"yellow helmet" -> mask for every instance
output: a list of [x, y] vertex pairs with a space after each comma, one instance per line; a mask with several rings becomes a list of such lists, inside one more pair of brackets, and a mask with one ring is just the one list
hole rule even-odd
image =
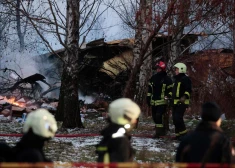
[[186, 65], [183, 63], [177, 63], [173, 66], [179, 69], [179, 73], [186, 73], [187, 69]]
[[57, 124], [55, 119], [53, 115], [45, 109], [37, 109], [37, 110], [30, 112], [27, 117], [23, 127], [23, 132], [26, 133], [30, 130], [30, 128], [32, 129], [33, 133], [34, 133], [45, 138], [53, 138], [57, 130]]
[[138, 105], [130, 99], [128, 98], [120, 98], [118, 99], [113, 101], [109, 106], [108, 114], [112, 122], [120, 125], [133, 124], [134, 124], [137, 118], [139, 117], [140, 113], [140, 109]]

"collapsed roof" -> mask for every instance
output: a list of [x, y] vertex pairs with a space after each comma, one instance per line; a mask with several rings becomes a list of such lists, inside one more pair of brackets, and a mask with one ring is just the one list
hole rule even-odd
[[[99, 92], [106, 93], [113, 97], [121, 95], [122, 90], [125, 85], [125, 81], [127, 81], [130, 70], [130, 66], [132, 62], [133, 56], [132, 50], [134, 43], [134, 39], [128, 39], [116, 40], [108, 42], [105, 42], [104, 39], [99, 39], [82, 45], [81, 50], [79, 57], [79, 64], [80, 62], [79, 73], [80, 77], [79, 79], [80, 85], [80, 89], [86, 93], [93, 92]], [[153, 57], [163, 56], [167, 57], [167, 45], [172, 38], [164, 35], [157, 35], [154, 39], [152, 44], [153, 48], [160, 46], [162, 46], [153, 51]], [[41, 56], [44, 59], [43, 62], [50, 60], [50, 63], [54, 63], [57, 69], [61, 69], [62, 62], [58, 63], [58, 57], [53, 53], [48, 53]], [[182, 45], [186, 48], [196, 41], [198, 36], [199, 35], [189, 34], [182, 39]], [[61, 49], [54, 52], [63, 56], [64, 50], [65, 49]], [[52, 72], [51, 67], [46, 73], [48, 74]], [[189, 50], [186, 51], [189, 52]]]
[[[120, 85], [123, 85], [123, 81], [127, 80], [127, 72], [131, 63], [133, 58], [132, 49], [134, 43], [134, 39], [130, 39], [116, 40], [109, 42], [105, 42], [104, 39], [99, 39], [86, 44], [81, 50], [79, 57], [79, 61], [80, 65], [79, 70], [79, 78], [80, 88], [83, 92], [88, 93], [96, 92], [109, 93], [109, 95], [120, 95]], [[48, 53], [40, 56], [40, 60], [36, 60], [43, 62], [48, 61], [51, 63], [55, 63], [54, 68], [58, 70], [62, 68], [62, 62], [58, 61], [58, 57], [53, 53]], [[64, 50], [59, 50], [55, 51], [57, 54], [62, 55], [64, 54]], [[48, 74], [53, 71], [51, 66], [45, 74]], [[53, 78], [55, 78], [54, 76], [50, 76]], [[50, 77], [48, 78], [50, 81]]]

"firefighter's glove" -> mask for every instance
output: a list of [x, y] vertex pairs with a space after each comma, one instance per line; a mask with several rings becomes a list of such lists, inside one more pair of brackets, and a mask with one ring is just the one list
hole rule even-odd
[[164, 100], [169, 100], [170, 99], [167, 95], [166, 97], [165, 95]]
[[169, 93], [166, 97], [169, 99], [172, 99], [172, 97]]

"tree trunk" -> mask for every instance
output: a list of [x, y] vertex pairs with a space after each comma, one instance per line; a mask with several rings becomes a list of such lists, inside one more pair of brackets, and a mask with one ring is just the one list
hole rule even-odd
[[135, 42], [133, 50], [134, 59], [133, 62], [133, 68], [131, 72], [130, 76], [125, 88], [123, 96], [126, 97], [133, 99], [138, 103], [141, 108], [141, 110], [145, 112], [145, 114], [148, 114], [149, 110], [149, 109], [146, 103], [146, 99], [148, 84], [149, 77], [151, 77], [152, 61], [152, 56], [150, 55], [146, 58], [144, 60], [144, 56], [146, 56], [151, 50], [151, 43], [147, 42], [154, 36], [150, 37], [151, 32], [150, 34], [149, 30], [152, 30], [151, 25], [152, 27], [152, 0], [141, 0], [140, 3], [140, 8], [136, 15], [136, 19], [137, 25], [135, 37]]
[[76, 74], [73, 73], [76, 73], [76, 63], [73, 63], [72, 67], [68, 66], [64, 67], [64, 70], [66, 74], [63, 79], [63, 85], [62, 89], [64, 89], [62, 92], [63, 99], [62, 102], [64, 113], [63, 125], [61, 126], [68, 128], [83, 127], [80, 116], [80, 111], [78, 97], [79, 99], [78, 92], [78, 78]]
[[20, 51], [23, 51], [24, 49], [24, 36], [21, 30], [21, 24], [20, 9], [20, 0], [17, 0], [17, 4], [15, 5], [17, 5], [16, 12], [16, 18], [17, 28], [17, 32], [19, 40], [20, 46]]
[[66, 85], [65, 87], [66, 81], [65, 83], [64, 79], [66, 75], [65, 73], [66, 71], [64, 70], [65, 68], [63, 65], [63, 69], [61, 80], [61, 84], [60, 89], [59, 102], [55, 116], [56, 121], [63, 121], [64, 119], [64, 95], [65, 97], [64, 93], [65, 89]]
[[133, 50], [133, 62], [131, 72], [123, 93], [123, 96], [132, 99], [134, 99], [136, 90], [136, 82], [138, 78], [139, 73], [140, 65], [139, 63], [142, 46], [142, 36], [143, 22], [142, 18], [143, 14], [141, 9], [145, 0], [140, 0], [140, 7], [139, 11], [137, 11], [136, 15], [136, 19], [137, 25], [135, 35], [135, 40]]
[[[162, 27], [163, 25], [171, 14], [173, 12], [174, 8], [175, 1], [172, 1], [172, 2], [168, 4], [168, 7], [166, 12], [162, 18], [157, 26], [149, 32], [148, 38], [145, 39], [145, 44], [142, 39], [143, 29], [144, 22], [142, 21], [147, 18], [144, 17], [144, 19], [142, 17], [146, 15], [142, 15], [142, 12], [146, 10], [142, 7], [145, 3], [146, 5], [146, 0], [141, 0], [140, 3], [140, 10], [136, 15], [136, 19], [137, 25], [135, 37], [135, 42], [133, 50], [134, 59], [130, 75], [124, 90], [123, 95], [125, 97], [131, 98], [132, 99], [139, 94], [137, 91], [136, 86], [137, 80], [138, 82], [140, 78], [138, 76], [140, 72], [140, 68], [142, 65], [145, 59], [144, 57], [149, 50], [149, 46], [151, 45], [153, 39]], [[144, 82], [143, 85], [146, 85], [146, 81], [149, 76], [145, 76]], [[147, 69], [146, 69], [144, 73], [149, 75], [149, 73]], [[143, 79], [144, 74], [143, 76], [141, 73], [141, 79]], [[146, 64], [149, 64], [148, 59]], [[147, 92], [148, 91], [145, 91], [145, 97]], [[144, 103], [144, 100], [139, 101]], [[151, 26], [151, 22], [149, 23]], [[141, 97], [143, 98], [143, 94]], [[151, 68], [151, 64], [150, 67], [148, 68]]]
[[172, 47], [170, 47], [171, 49], [169, 55], [170, 56], [169, 59], [167, 66], [169, 70], [173, 65], [174, 65], [176, 60], [181, 52], [181, 39], [183, 35], [183, 30], [184, 29], [180, 30], [176, 33], [178, 34], [172, 35], [172, 37], [173, 41], [170, 46]]
[[63, 109], [58, 110], [61, 114], [64, 113], [63, 124], [62, 126], [68, 128], [83, 127], [81, 120], [80, 113], [79, 103], [78, 86], [78, 70], [79, 64], [78, 60], [79, 56], [79, 45], [78, 47], [79, 41], [79, 1], [75, 0], [67, 0], [67, 17], [66, 26], [67, 30], [66, 35], [66, 43], [68, 47], [65, 52], [63, 74], [62, 82], [62, 86], [60, 92], [61, 93], [60, 100], [62, 100], [58, 103], [63, 103], [58, 106]]
[[[147, 114], [148, 114], [149, 109], [146, 103], [146, 99], [148, 88], [148, 81], [152, 75], [152, 57], [151, 53], [150, 55], [146, 57], [152, 49], [152, 45], [149, 45], [148, 49], [145, 55], [144, 56], [145, 58], [142, 65], [140, 69], [139, 80], [138, 84], [139, 84], [137, 88], [135, 100], [141, 107], [142, 111], [146, 112], [144, 113]], [[146, 0], [142, 10], [143, 15], [144, 29], [144, 30], [142, 34], [143, 39], [142, 40], [145, 45], [150, 36], [150, 32], [146, 30], [151, 30], [152, 24], [152, 0]]]
[[[178, 6], [177, 11], [178, 15], [177, 15], [175, 20], [174, 21], [174, 17], [170, 18], [169, 25], [170, 26], [169, 30], [172, 29], [170, 35], [172, 35], [172, 39], [173, 41], [170, 46], [169, 58], [167, 66], [167, 69], [171, 70], [177, 59], [180, 55], [182, 51], [181, 46], [181, 41], [183, 36], [184, 30], [184, 28], [187, 24], [189, 16], [189, 11], [191, 3], [190, 1], [178, 1]], [[175, 25], [174, 24], [175, 21]]]
[[[233, 55], [232, 68], [232, 74], [235, 74], [235, 40], [234, 42], [235, 38], [235, 26], [233, 26]], [[234, 22], [233, 24], [235, 25]]]
[[[235, 18], [233, 18], [232, 25], [233, 31], [232, 29], [233, 37], [233, 55], [232, 70], [232, 74], [235, 74]], [[235, 5], [234, 7], [235, 3], [235, 0], [233, 2], [233, 14], [235, 14]]]

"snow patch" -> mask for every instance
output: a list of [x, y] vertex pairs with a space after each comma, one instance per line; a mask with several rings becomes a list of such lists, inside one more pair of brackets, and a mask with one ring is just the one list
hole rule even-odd
[[135, 148], [137, 150], [143, 150], [143, 148], [148, 151], [151, 151], [158, 152], [164, 151], [167, 150], [159, 147], [159, 148], [156, 147], [156, 143], [161, 143], [158, 145], [161, 146], [160, 144], [162, 143], [162, 141], [158, 139], [151, 139], [141, 138], [133, 137], [132, 144], [134, 149]]

